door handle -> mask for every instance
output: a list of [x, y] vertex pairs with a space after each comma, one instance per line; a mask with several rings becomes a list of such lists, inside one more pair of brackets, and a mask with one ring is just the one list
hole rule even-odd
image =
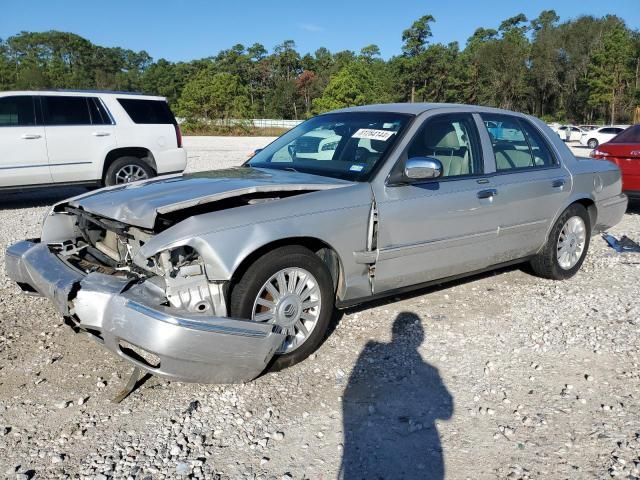
[[485, 189], [487, 190], [482, 190], [477, 193], [477, 197], [480, 199], [484, 199], [491, 198], [497, 195], [498, 191], [495, 189]]
[[37, 134], [24, 134], [20, 137], [23, 139], [29, 140], [30, 139], [37, 139], [41, 138], [41, 135]]
[[99, 131], [95, 132], [93, 132], [92, 135], [98, 137], [102, 137], [109, 136], [110, 134], [109, 132]]
[[563, 179], [557, 179], [552, 181], [552, 187], [555, 188], [563, 188], [566, 183], [567, 182]]

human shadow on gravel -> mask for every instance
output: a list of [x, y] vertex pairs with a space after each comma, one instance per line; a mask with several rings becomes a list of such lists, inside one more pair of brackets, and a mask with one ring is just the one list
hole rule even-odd
[[453, 401], [436, 368], [423, 361], [417, 350], [424, 340], [424, 331], [419, 317], [413, 313], [402, 311], [394, 321], [392, 343], [368, 342], [359, 357], [343, 396], [344, 447], [340, 478], [345, 480], [362, 479], [421, 479], [438, 480], [444, 478], [444, 460], [436, 420], [450, 419], [453, 413]]

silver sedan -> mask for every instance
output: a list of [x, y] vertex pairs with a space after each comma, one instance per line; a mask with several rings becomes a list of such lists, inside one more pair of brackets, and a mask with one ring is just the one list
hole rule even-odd
[[186, 381], [222, 383], [248, 381], [268, 368], [277, 370], [301, 361], [318, 347], [336, 309], [513, 263], [529, 262], [537, 275], [558, 280], [568, 279], [580, 269], [593, 234], [620, 222], [628, 202], [622, 193], [620, 173], [613, 163], [575, 158], [560, 138], [538, 119], [509, 111], [471, 106], [434, 104], [391, 104], [349, 108], [314, 117], [280, 137], [239, 168], [163, 177], [94, 191], [55, 205], [45, 219], [41, 239], [20, 242], [7, 249], [7, 272], [24, 291], [49, 297], [74, 330], [85, 332], [118, 355], [153, 374]]

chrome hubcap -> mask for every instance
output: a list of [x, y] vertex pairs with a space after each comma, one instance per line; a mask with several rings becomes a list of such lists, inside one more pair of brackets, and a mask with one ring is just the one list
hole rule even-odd
[[292, 352], [304, 343], [318, 323], [321, 307], [321, 298], [318, 284], [314, 276], [303, 268], [293, 267], [281, 270], [270, 277], [260, 289], [253, 306], [252, 317], [253, 321], [272, 323], [279, 326], [286, 337], [277, 353], [281, 354]]
[[557, 257], [558, 263], [563, 270], [568, 270], [574, 267], [578, 262], [581, 257], [584, 250], [586, 238], [586, 227], [582, 218], [578, 216], [573, 216], [567, 220], [560, 233], [557, 244]]
[[143, 168], [137, 165], [125, 165], [118, 170], [115, 175], [116, 184], [120, 184], [129, 183], [134, 181], [143, 180], [148, 178], [147, 174]]

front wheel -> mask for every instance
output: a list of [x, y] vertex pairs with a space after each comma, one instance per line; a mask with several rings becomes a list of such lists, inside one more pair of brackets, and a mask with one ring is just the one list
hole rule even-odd
[[588, 140], [588, 147], [592, 149], [593, 149], [597, 148], [598, 144], [599, 144], [597, 139], [593, 138]]
[[237, 318], [248, 318], [254, 321], [276, 324], [286, 336], [269, 369], [275, 371], [291, 366], [305, 359], [317, 348], [325, 336], [334, 308], [334, 291], [331, 275], [322, 260], [310, 250], [301, 246], [284, 246], [267, 253], [251, 265], [232, 288], [230, 299], [230, 315]]
[[554, 225], [549, 235], [547, 242], [542, 251], [531, 260], [531, 266], [536, 274], [545, 278], [560, 280], [567, 279], [575, 275], [580, 268], [587, 254], [591, 233], [590, 221], [587, 209], [582, 204], [573, 204], [562, 213]]

